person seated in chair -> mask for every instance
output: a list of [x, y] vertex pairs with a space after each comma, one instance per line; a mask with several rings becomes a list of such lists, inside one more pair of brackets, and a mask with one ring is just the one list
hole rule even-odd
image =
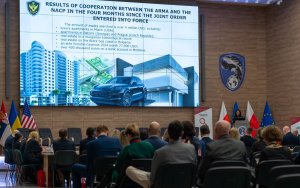
[[61, 150], [71, 150], [75, 151], [75, 143], [72, 141], [68, 139], [67, 138], [67, 130], [65, 129], [60, 129], [59, 132], [59, 137], [60, 137], [59, 139], [54, 141], [53, 144], [53, 148], [54, 152]]
[[214, 135], [216, 140], [215, 141], [208, 144], [207, 144], [205, 156], [201, 162], [199, 172], [199, 176], [201, 180], [204, 180], [205, 175], [211, 163], [215, 161], [222, 160], [233, 160], [242, 161], [246, 162], [246, 149], [244, 145], [240, 140], [236, 140], [229, 137], [229, 133], [231, 125], [226, 121], [225, 120], [221, 120], [217, 122], [216, 122], [215, 126]]
[[30, 131], [28, 138], [25, 143], [24, 146], [24, 155], [23, 153], [24, 159], [24, 164], [32, 165], [28, 168], [25, 168], [22, 175], [22, 178], [26, 179], [30, 179], [30, 181], [35, 183], [36, 181], [36, 174], [39, 168], [40, 169], [41, 168], [43, 161], [41, 151], [42, 153], [42, 148], [40, 143], [40, 139], [39, 135], [37, 131], [32, 131], [31, 133]]
[[97, 139], [94, 140], [89, 142], [86, 146], [87, 150], [87, 165], [79, 164], [78, 163], [73, 165], [72, 170], [73, 188], [77, 188], [81, 187], [81, 183], [80, 181], [81, 177], [86, 177], [87, 179], [86, 185], [90, 185], [93, 183], [94, 177], [93, 168], [93, 164], [94, 160], [98, 157], [115, 156], [117, 156], [120, 151], [122, 150], [122, 146], [120, 142], [117, 138], [108, 137], [108, 127], [104, 125], [99, 125], [96, 129], [96, 133]]
[[95, 140], [95, 129], [91, 127], [88, 127], [86, 131], [86, 136], [88, 137], [80, 141], [79, 152], [80, 156], [81, 155], [84, 153], [86, 153], [86, 147], [87, 143], [89, 143], [91, 141]]
[[21, 148], [23, 136], [20, 132], [16, 132], [18, 133], [15, 133], [14, 140], [13, 139], [12, 149], [16, 149], [20, 150]]
[[265, 128], [264, 127], [263, 135], [262, 135], [267, 145], [261, 152], [260, 160], [259, 161], [269, 160], [284, 159], [291, 160], [292, 158], [290, 149], [287, 147], [282, 145], [281, 142], [282, 144], [283, 135], [280, 129], [276, 126], [269, 126]]
[[298, 137], [291, 133], [291, 131], [289, 126], [285, 126], [284, 125], [283, 130], [284, 135], [282, 141], [282, 145], [292, 146], [296, 146], [299, 145], [299, 141]]
[[[142, 159], [140, 158], [148, 159], [153, 157], [154, 152], [154, 148], [149, 142], [145, 142], [145, 141], [141, 142], [139, 130], [139, 128], [134, 122], [133, 124], [129, 124], [125, 130], [125, 133], [128, 138], [129, 142], [130, 140], [130, 145], [126, 146], [119, 155], [117, 159], [115, 168], [112, 175], [112, 181], [115, 183], [119, 184], [122, 179], [125, 175], [125, 171], [132, 159]], [[128, 186], [127, 183], [129, 182], [125, 182], [123, 186], [124, 187]]]
[[159, 167], [165, 164], [169, 164], [190, 163], [196, 165], [197, 163], [194, 146], [191, 144], [186, 144], [180, 141], [180, 139], [183, 134], [183, 126], [181, 122], [177, 120], [170, 122], [168, 127], [168, 131], [170, 139], [169, 144], [155, 151], [151, 166], [151, 173], [146, 171], [140, 170], [134, 167], [130, 166], [126, 169], [126, 175], [131, 179], [140, 185], [144, 188], [148, 188], [153, 186], [156, 177], [157, 171]]
[[146, 141], [150, 143], [154, 148], [156, 150], [166, 145], [167, 143], [166, 141], [162, 140], [160, 136], [161, 134], [160, 128], [160, 124], [159, 123], [154, 121], [155, 122], [151, 122], [149, 126], [148, 133], [149, 137], [145, 140], [143, 141]]
[[[67, 138], [67, 130], [65, 129], [60, 129], [59, 132], [59, 139], [54, 141], [53, 144], [53, 149], [54, 153], [58, 151], [66, 150], [70, 150], [75, 151], [75, 143]], [[69, 175], [70, 171], [62, 170], [61, 171], [64, 177], [64, 180], [67, 180], [67, 186], [69, 183]], [[61, 184], [62, 182], [62, 180], [61, 179], [57, 179], [58, 184]], [[57, 173], [60, 173], [58, 170]]]

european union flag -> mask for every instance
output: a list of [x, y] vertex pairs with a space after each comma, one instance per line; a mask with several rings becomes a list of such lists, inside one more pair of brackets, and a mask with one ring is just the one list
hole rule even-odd
[[263, 116], [261, 123], [261, 127], [264, 127], [270, 125], [274, 125], [275, 123], [273, 119], [272, 114], [270, 108], [268, 104], [268, 102], [266, 102], [266, 103]]
[[236, 101], [234, 104], [232, 115], [232, 121], [231, 121], [233, 125], [235, 122], [236, 111], [239, 109], [238, 104]]

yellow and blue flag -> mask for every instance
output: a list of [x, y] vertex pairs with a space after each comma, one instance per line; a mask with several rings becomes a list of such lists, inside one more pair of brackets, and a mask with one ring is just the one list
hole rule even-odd
[[12, 132], [14, 132], [14, 130], [18, 130], [16, 129], [21, 128], [21, 125], [18, 115], [14, 102], [12, 101], [10, 112], [9, 117], [9, 121], [11, 128]]

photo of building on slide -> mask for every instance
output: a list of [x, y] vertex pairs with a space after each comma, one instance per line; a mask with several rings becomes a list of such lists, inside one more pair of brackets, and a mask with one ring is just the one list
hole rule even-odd
[[65, 53], [57, 50], [49, 51], [39, 41], [33, 41], [31, 45], [31, 49], [26, 52], [21, 53], [20, 58], [21, 67], [20, 74], [21, 106], [27, 100], [31, 106], [95, 106], [99, 105], [130, 106], [163, 106], [188, 107], [199, 106], [199, 75], [193, 66], [187, 67], [182, 67], [183, 62], [179, 63], [169, 54], [133, 65], [122, 58], [117, 58], [113, 61], [99, 56], [94, 58], [73, 60], [69, 59]]

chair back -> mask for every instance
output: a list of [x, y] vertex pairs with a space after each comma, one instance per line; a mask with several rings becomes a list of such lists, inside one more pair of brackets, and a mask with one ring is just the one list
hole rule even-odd
[[12, 150], [4, 149], [4, 153], [5, 157], [4, 162], [8, 164], [13, 164], [13, 161]]
[[283, 165], [281, 166], [277, 166], [272, 168], [269, 175], [270, 176], [268, 186], [270, 188], [274, 188], [275, 186], [275, 182], [278, 177], [283, 175], [292, 174], [300, 173], [300, 165]]
[[251, 175], [251, 171], [249, 168], [240, 166], [234, 166], [230, 167], [228, 166], [226, 167], [217, 167], [211, 168], [208, 170], [204, 180], [204, 188], [250, 188]]
[[69, 167], [73, 165], [76, 161], [76, 152], [72, 150], [58, 150], [60, 151], [56, 151], [54, 155], [54, 159], [53, 164], [56, 166]]
[[13, 159], [15, 163], [19, 166], [21, 166], [23, 163], [23, 158], [21, 153], [20, 150], [16, 149], [15, 148], [12, 152], [13, 156]]
[[300, 182], [300, 173], [296, 173], [298, 174], [292, 174], [279, 176], [276, 180], [274, 184], [275, 184], [274, 188], [286, 188], [284, 187], [291, 188], [299, 188]]
[[181, 164], [167, 164], [163, 165], [158, 169], [154, 182], [154, 187], [157, 188], [190, 188], [194, 185], [195, 181], [196, 171], [196, 165], [191, 163], [183, 163]]
[[41, 142], [42, 147], [43, 146], [47, 146], [50, 147], [50, 146], [52, 142], [51, 143], [51, 138], [47, 137], [48, 138], [40, 138]]
[[285, 165], [290, 165], [293, 163], [289, 160], [267, 160], [259, 163], [256, 168], [256, 184], [262, 185], [263, 186], [267, 186], [269, 181], [271, 167], [272, 168], [276, 166]]
[[27, 128], [18, 128], [18, 131], [22, 134], [23, 138], [27, 140], [27, 139], [29, 135], [29, 131], [31, 131]]
[[300, 146], [295, 146], [293, 150], [293, 152], [300, 152]]
[[218, 161], [215, 161], [210, 164], [210, 168], [219, 167], [234, 166], [238, 166], [245, 167], [247, 166], [245, 162], [241, 161], [231, 160], [222, 160]]
[[261, 155], [261, 154], [260, 150], [259, 152], [254, 152], [252, 155], [251, 161], [251, 165], [252, 167], [256, 167]]
[[144, 171], [151, 172], [151, 167], [152, 159], [134, 159], [131, 161], [131, 165], [139, 169]]
[[87, 154], [84, 154], [80, 155], [78, 159], [78, 163], [81, 164], [86, 165], [87, 161]]
[[81, 139], [82, 141], [82, 135], [81, 128], [67, 128], [67, 133], [69, 138], [73, 138], [75, 140], [73, 140], [76, 146], [79, 146], [80, 144]]
[[52, 132], [50, 128], [39, 128], [38, 130], [40, 138], [45, 139], [46, 138], [50, 138], [52, 143], [53, 139]]
[[98, 177], [102, 177], [106, 175], [107, 173], [113, 169], [116, 162], [117, 157], [115, 156], [108, 156], [106, 157], [98, 157], [94, 160], [93, 167], [94, 174]]

